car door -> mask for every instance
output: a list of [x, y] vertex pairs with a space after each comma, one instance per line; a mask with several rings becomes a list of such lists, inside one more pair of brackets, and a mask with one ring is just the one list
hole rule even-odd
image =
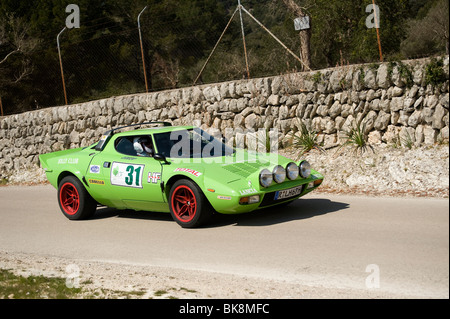
[[[111, 140], [102, 152], [94, 156], [88, 169], [87, 175], [87, 180], [91, 187], [96, 189], [97, 193], [101, 192], [103, 201], [106, 205], [121, 208], [128, 208], [137, 210], [162, 211], [167, 211], [167, 205], [164, 201], [161, 188], [162, 170], [161, 163], [150, 156], [138, 156], [132, 147], [132, 141], [137, 136], [119, 136]], [[99, 190], [103, 187], [103, 191]]]

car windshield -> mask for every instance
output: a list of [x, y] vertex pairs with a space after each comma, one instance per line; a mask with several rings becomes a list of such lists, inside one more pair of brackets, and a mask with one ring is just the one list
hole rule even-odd
[[234, 154], [234, 149], [226, 145], [200, 128], [195, 128], [193, 129], [177, 130], [164, 133], [158, 133], [154, 134], [154, 141], [155, 141], [158, 153], [163, 155], [168, 158], [202, 158], [219, 157]]

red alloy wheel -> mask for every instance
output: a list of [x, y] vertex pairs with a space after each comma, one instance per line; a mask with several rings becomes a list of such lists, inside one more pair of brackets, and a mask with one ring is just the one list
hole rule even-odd
[[60, 190], [60, 200], [61, 206], [66, 214], [70, 215], [74, 215], [77, 213], [80, 206], [80, 197], [78, 192], [75, 186], [71, 183], [67, 183], [63, 184]]
[[172, 209], [176, 217], [182, 222], [187, 223], [191, 221], [195, 216], [197, 209], [197, 203], [196, 198], [193, 192], [189, 187], [184, 185], [180, 185], [174, 190], [171, 201]]

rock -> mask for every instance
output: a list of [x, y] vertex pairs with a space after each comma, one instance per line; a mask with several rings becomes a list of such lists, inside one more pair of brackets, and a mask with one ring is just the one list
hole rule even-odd
[[272, 95], [274, 94], [270, 95], [267, 101], [267, 104], [276, 106], [280, 104], [280, 96], [278, 95]]
[[255, 130], [261, 127], [261, 118], [255, 114], [253, 113], [245, 117], [245, 126], [247, 129], [251, 129]]
[[390, 110], [391, 112], [395, 112], [399, 111], [403, 109], [404, 100], [403, 97], [393, 97], [390, 103]]
[[424, 143], [427, 145], [432, 145], [436, 142], [437, 134], [436, 130], [429, 126], [425, 126], [423, 131], [424, 139]]
[[432, 128], [435, 129], [441, 129], [445, 126], [444, 123], [443, 119], [447, 111], [439, 104], [438, 104], [435, 109], [432, 119]]
[[[388, 126], [390, 124], [391, 116], [390, 114], [383, 111], [381, 111], [379, 112], [374, 124], [374, 128], [378, 131], [384, 131]], [[380, 138], [381, 140], [381, 135]]]
[[340, 115], [342, 108], [342, 106], [339, 101], [335, 101], [329, 110], [328, 113], [331, 118], [334, 119], [339, 115]]
[[395, 86], [392, 90], [392, 97], [397, 97], [402, 96], [403, 92], [403, 88]]
[[378, 88], [376, 78], [376, 71], [370, 69], [365, 73], [364, 82], [365, 86], [368, 88], [372, 89], [376, 89]]
[[382, 137], [380, 132], [378, 131], [373, 131], [369, 133], [368, 138], [368, 143], [372, 145], [381, 144], [382, 142]]
[[391, 85], [390, 76], [389, 78], [388, 64], [383, 63], [383, 64], [380, 65], [377, 71], [376, 81], [379, 87], [382, 88], [386, 89]]
[[409, 126], [414, 128], [419, 124], [422, 122], [422, 117], [423, 119], [422, 113], [423, 112], [419, 110], [415, 110], [411, 115], [408, 120], [408, 124]]

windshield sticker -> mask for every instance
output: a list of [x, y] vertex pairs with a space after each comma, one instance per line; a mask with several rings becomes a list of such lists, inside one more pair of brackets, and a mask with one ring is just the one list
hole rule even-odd
[[197, 177], [198, 177], [203, 174], [202, 173], [191, 169], [185, 168], [177, 168], [173, 171], [176, 172], [185, 172], [193, 175]]
[[135, 164], [123, 163], [114, 162], [112, 165], [110, 178], [112, 185], [137, 188], [142, 188], [142, 178], [145, 165], [139, 165]]
[[158, 183], [159, 180], [160, 182], [161, 177], [161, 173], [159, 172], [153, 172], [155, 173], [149, 172], [148, 175], [147, 182], [150, 183], [154, 183], [154, 184]]

